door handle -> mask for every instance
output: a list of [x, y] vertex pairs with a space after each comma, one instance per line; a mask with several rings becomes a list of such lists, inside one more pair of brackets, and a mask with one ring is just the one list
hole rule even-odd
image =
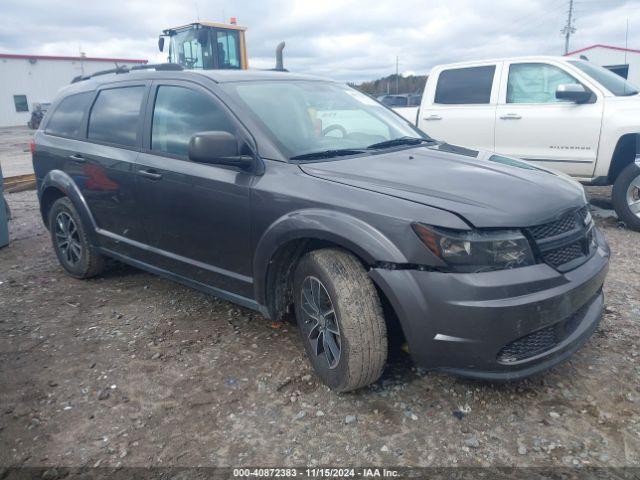
[[433, 121], [442, 120], [442, 118], [441, 116], [436, 114], [432, 114], [427, 117], [422, 118], [426, 121]]
[[508, 114], [507, 114], [500, 116], [500, 119], [505, 120], [518, 120], [522, 118], [521, 115], [514, 113], [510, 113]]
[[87, 161], [86, 160], [81, 154], [73, 154], [68, 157], [72, 160], [79, 163], [83, 163]]
[[150, 179], [154, 180], [158, 180], [162, 178], [162, 174], [155, 172], [157, 171], [151, 170], [139, 170], [138, 173], [143, 176]]

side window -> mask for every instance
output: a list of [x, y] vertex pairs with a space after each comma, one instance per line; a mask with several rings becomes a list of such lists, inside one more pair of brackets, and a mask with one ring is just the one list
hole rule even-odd
[[15, 110], [17, 112], [27, 112], [29, 111], [27, 98], [26, 95], [13, 95]]
[[439, 76], [435, 96], [434, 102], [440, 104], [487, 104], [490, 102], [493, 80], [495, 72], [495, 65], [452, 69], [442, 71]]
[[94, 94], [94, 91], [72, 95], [64, 98], [53, 112], [51, 117], [46, 126], [45, 133], [58, 136], [75, 138], [80, 136], [80, 130], [85, 111]]
[[556, 89], [561, 84], [574, 84], [579, 83], [575, 78], [563, 70], [552, 65], [540, 63], [523, 63], [510, 65], [507, 89], [507, 103], [532, 103], [536, 104], [562, 102], [556, 98]]
[[239, 35], [237, 31], [217, 31], [217, 51], [219, 68], [240, 68], [239, 49]]
[[197, 132], [210, 131], [223, 131], [234, 132], [235, 129], [226, 115], [210, 97], [204, 94], [184, 87], [174, 86], [160, 86], [157, 91], [153, 114], [151, 144], [151, 150], [187, 157], [190, 137]]
[[93, 106], [89, 119], [88, 138], [94, 140], [125, 146], [135, 146], [136, 142], [140, 112], [145, 86], [135, 86], [133, 87], [121, 87], [102, 90], [99, 94]]

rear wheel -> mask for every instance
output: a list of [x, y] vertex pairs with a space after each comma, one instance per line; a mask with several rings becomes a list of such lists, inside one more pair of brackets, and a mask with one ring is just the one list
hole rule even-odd
[[65, 196], [55, 201], [49, 212], [49, 228], [52, 239], [53, 246], [60, 263], [69, 275], [78, 278], [89, 278], [99, 274], [104, 268], [104, 259], [89, 242], [85, 229], [77, 212], [71, 201]]
[[328, 387], [340, 392], [354, 390], [375, 382], [381, 376], [387, 357], [387, 332], [379, 297], [373, 284], [360, 262], [353, 255], [338, 249], [323, 249], [310, 252], [301, 259], [296, 269], [294, 281], [296, 318], [307, 355], [317, 374]]
[[621, 171], [614, 184], [612, 194], [613, 205], [618, 216], [630, 229], [640, 231], [640, 166], [633, 162]]

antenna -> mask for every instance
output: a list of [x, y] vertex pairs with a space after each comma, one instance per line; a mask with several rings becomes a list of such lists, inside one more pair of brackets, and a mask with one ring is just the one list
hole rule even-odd
[[198, 2], [196, 1], [194, 1], [194, 5], [196, 12], [197, 21], [200, 22], [200, 17], [199, 13]]
[[81, 75], [85, 75], [84, 67], [84, 63], [83, 60], [86, 55], [85, 56], [85, 52], [82, 51], [82, 47], [81, 44], [78, 44], [79, 53], [80, 59], [81, 57], [80, 63]]
[[627, 62], [628, 42], [629, 26], [629, 19], [627, 16], [626, 22], [626, 26], [625, 43], [625, 48], [624, 59], [625, 65]]

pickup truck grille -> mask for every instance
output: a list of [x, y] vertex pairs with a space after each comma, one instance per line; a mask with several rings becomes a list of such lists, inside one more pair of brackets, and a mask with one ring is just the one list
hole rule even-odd
[[577, 267], [586, 261], [593, 252], [593, 222], [587, 205], [577, 210], [568, 213], [556, 220], [546, 224], [530, 227], [525, 230], [534, 242], [540, 257], [544, 262], [561, 271], [567, 271]]

